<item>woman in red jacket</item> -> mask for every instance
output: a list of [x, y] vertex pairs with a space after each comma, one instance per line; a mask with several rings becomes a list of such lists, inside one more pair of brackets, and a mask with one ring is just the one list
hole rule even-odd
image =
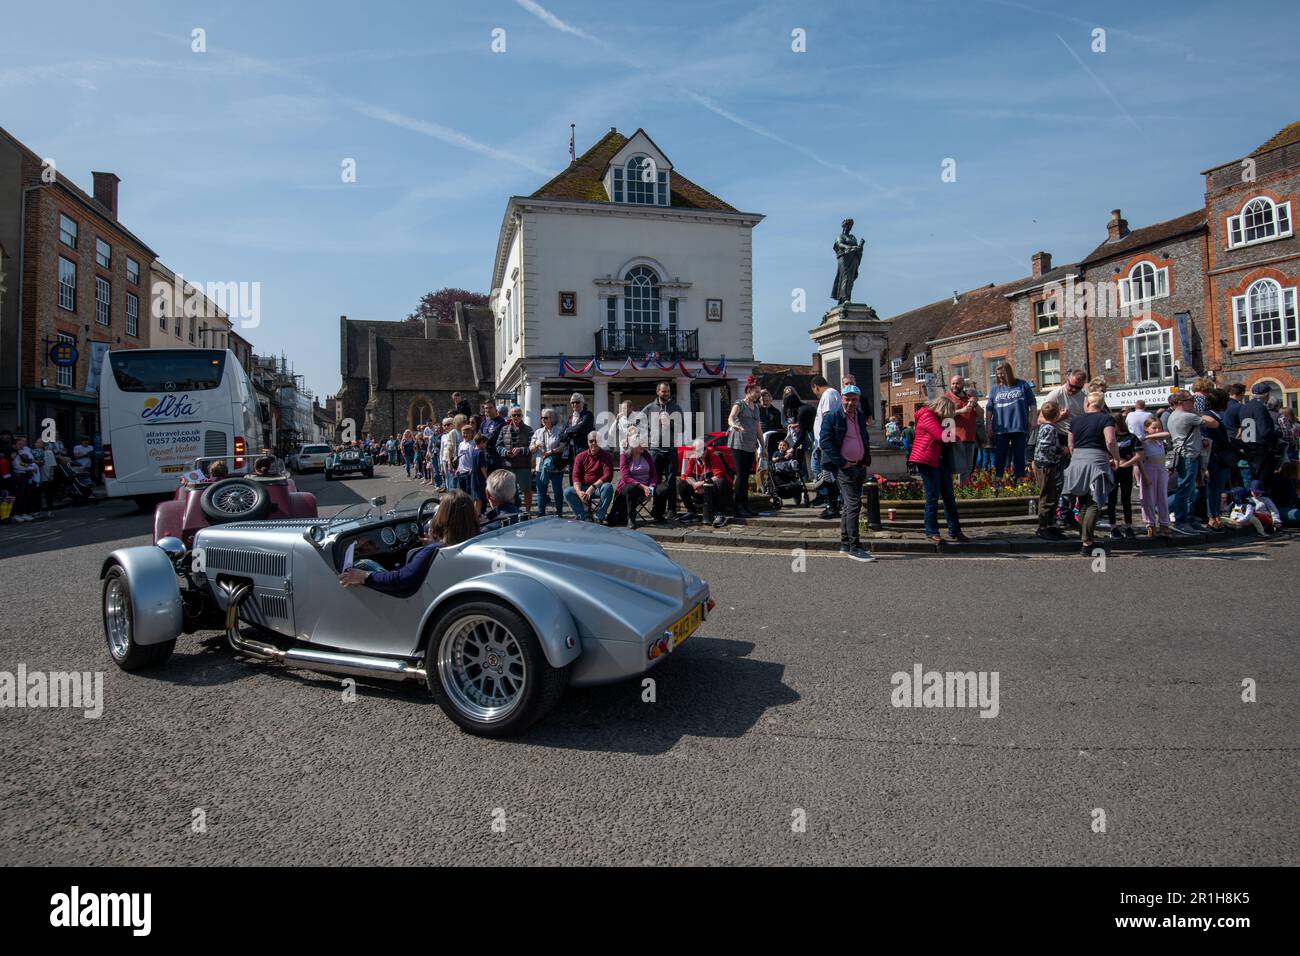
[[908, 461], [915, 465], [923, 481], [926, 496], [924, 512], [924, 527], [927, 538], [938, 545], [944, 542], [937, 530], [938, 501], [942, 498], [949, 539], [956, 542], [970, 541], [960, 530], [959, 517], [953, 490], [951, 442], [956, 440], [954, 423], [955, 407], [952, 401], [943, 394], [924, 407], [917, 410], [915, 417], [915, 435]]

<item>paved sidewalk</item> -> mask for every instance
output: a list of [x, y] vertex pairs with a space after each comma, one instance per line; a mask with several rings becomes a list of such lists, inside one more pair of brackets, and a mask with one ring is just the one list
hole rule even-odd
[[[989, 517], [963, 515], [963, 530], [972, 541], [966, 544], [947, 542], [938, 545], [926, 539], [918, 521], [901, 510], [895, 521], [882, 520], [882, 530], [874, 533], [863, 526], [861, 537], [864, 544], [876, 553], [912, 553], [950, 556], [1000, 554], [1078, 554], [1081, 542], [1076, 531], [1058, 542], [1041, 539], [1034, 534], [1038, 518], [1028, 515]], [[722, 548], [837, 551], [840, 545], [840, 521], [817, 518], [821, 508], [787, 507], [764, 511], [756, 519], [733, 519], [720, 530], [701, 523], [672, 522], [664, 526], [641, 524], [637, 529], [660, 542]], [[1108, 524], [1099, 527], [1096, 547], [1108, 552], [1199, 550], [1257, 545], [1271, 540], [1290, 540], [1294, 533], [1287, 529], [1266, 539], [1249, 532], [1234, 531], [1148, 539], [1140, 527], [1136, 539], [1110, 539]], [[416, 488], [420, 487], [416, 479], [406, 479], [399, 469], [389, 480]], [[886, 518], [888, 507], [899, 502], [882, 502], [882, 519]]]

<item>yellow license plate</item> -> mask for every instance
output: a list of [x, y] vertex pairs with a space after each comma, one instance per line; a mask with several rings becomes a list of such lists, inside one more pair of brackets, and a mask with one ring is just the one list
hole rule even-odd
[[185, 465], [172, 465], [170, 466], [165, 466], [160, 469], [161, 473], [179, 473], [187, 470]]
[[689, 637], [702, 623], [704, 611], [703, 605], [697, 605], [685, 616], [672, 625], [670, 629], [672, 634], [673, 648], [677, 647]]

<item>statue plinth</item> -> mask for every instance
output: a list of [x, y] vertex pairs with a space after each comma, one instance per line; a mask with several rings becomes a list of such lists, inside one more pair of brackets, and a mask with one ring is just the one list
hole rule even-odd
[[877, 422], [881, 421], [882, 412], [879, 401], [880, 362], [893, 321], [880, 319], [875, 309], [869, 305], [850, 302], [836, 305], [825, 313], [819, 326], [808, 331], [821, 357], [822, 371], [831, 386], [839, 389], [845, 373], [853, 374], [864, 397], [864, 408]]
[[842, 320], [881, 321], [875, 309], [869, 305], [849, 302], [836, 305], [827, 311], [824, 315], [821, 322], [822, 326], [831, 322]]

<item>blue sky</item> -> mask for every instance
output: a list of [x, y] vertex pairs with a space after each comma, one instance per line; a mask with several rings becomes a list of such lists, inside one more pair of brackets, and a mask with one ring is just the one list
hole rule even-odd
[[[755, 340], [760, 360], [806, 362], [812, 348], [807, 333], [827, 306], [834, 267], [830, 246], [842, 216], [852, 215], [869, 247], [855, 297], [890, 315], [972, 286], [1026, 275], [1031, 251], [1046, 248], [1059, 263], [1077, 260], [1103, 239], [1110, 209], [1120, 206], [1133, 228], [1182, 214], [1202, 204], [1202, 169], [1242, 156], [1300, 115], [1295, 96], [1300, 80], [1294, 3], [1066, 3], [958, 0], [938, 2], [595, 2], [580, 0], [466, 0], [462, 2], [50, 2], [6, 5], [0, 44], [0, 124], [89, 191], [91, 168], [119, 174], [121, 219], [191, 281], [260, 281], [262, 325], [247, 332], [259, 352], [284, 352], [318, 393], [338, 387], [338, 317], [401, 319], [425, 292], [448, 284], [486, 292], [506, 198], [531, 192], [566, 163], [570, 122], [581, 152], [610, 127], [647, 130], [683, 173], [739, 208], [767, 215], [754, 234]], [[192, 29], [206, 30], [207, 53], [191, 52]], [[808, 312], [791, 312], [795, 288], [807, 289]], [[357, 183], [340, 182], [345, 157], [357, 162]], [[956, 159], [956, 182], [940, 181], [945, 158]], [[790, 49], [795, 28], [806, 30], [806, 53]], [[1094, 28], [1105, 29], [1105, 53], [1092, 52]], [[505, 30], [506, 52], [489, 48], [496, 28]]]

